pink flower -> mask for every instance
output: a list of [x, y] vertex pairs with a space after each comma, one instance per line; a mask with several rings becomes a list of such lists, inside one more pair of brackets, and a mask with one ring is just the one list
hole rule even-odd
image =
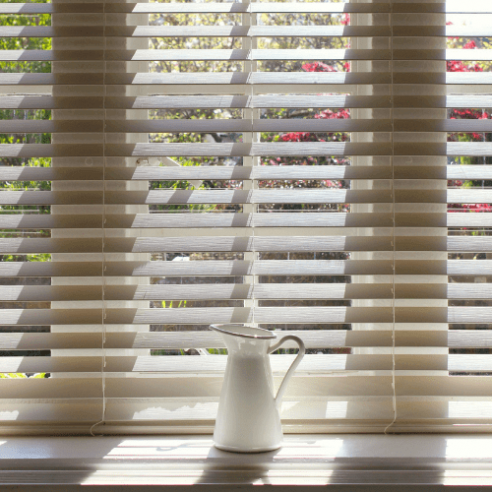
[[464, 204], [461, 206], [465, 209], [467, 209], [471, 212], [488, 212], [492, 211], [492, 206], [489, 204]]
[[345, 109], [343, 109], [337, 112], [334, 112], [328, 109], [327, 109], [316, 115], [315, 116], [316, 119], [349, 119], [350, 115], [349, 110]]
[[341, 20], [341, 24], [344, 25], [349, 25], [350, 21], [350, 15], [351, 14], [347, 13], [342, 14], [344, 15], [343, 19]]
[[473, 49], [477, 48], [475, 41], [471, 40], [463, 46], [463, 49]]
[[333, 188], [341, 188], [342, 185], [341, 184], [339, 181], [325, 180], [324, 179], [324, 184], [326, 187]]

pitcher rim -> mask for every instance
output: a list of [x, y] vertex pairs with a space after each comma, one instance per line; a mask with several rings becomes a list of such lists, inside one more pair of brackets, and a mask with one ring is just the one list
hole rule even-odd
[[[238, 336], [244, 338], [256, 339], [263, 340], [268, 340], [277, 338], [277, 335], [269, 330], [261, 328], [255, 327], [251, 327], [244, 324], [238, 323], [228, 323], [224, 324], [211, 324], [210, 328], [217, 331], [234, 336]], [[266, 335], [254, 335], [242, 333], [233, 332], [226, 329], [227, 326], [236, 327], [242, 327], [264, 333]]]

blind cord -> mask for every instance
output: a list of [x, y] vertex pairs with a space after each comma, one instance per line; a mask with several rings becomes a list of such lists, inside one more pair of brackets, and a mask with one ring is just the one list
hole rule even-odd
[[[252, 180], [251, 199], [251, 213], [252, 245], [252, 266], [251, 270], [252, 274], [252, 290], [251, 294], [252, 308], [252, 323], [255, 327], [255, 310], [256, 304], [255, 291], [256, 279], [255, 275], [256, 267], [256, 256], [255, 233], [255, 216], [256, 204], [254, 203], [255, 175], [254, 171], [255, 165], [254, 161], [255, 157], [251, 154], [251, 176]], [[248, 40], [249, 56], [251, 57], [250, 68], [248, 78], [250, 81], [250, 96], [249, 100], [250, 108], [251, 142], [253, 145], [255, 136], [254, 133], [254, 109], [253, 105], [254, 89], [254, 85], [252, 79], [253, 65], [252, 54], [253, 52], [252, 47], [253, 39], [248, 35]], [[248, 3], [248, 22], [250, 28], [252, 26], [253, 16], [250, 0]]]
[[[94, 430], [97, 426], [105, 424], [106, 412], [106, 379], [105, 375], [106, 361], [106, 353], [105, 349], [106, 339], [106, 319], [105, 296], [105, 274], [106, 270], [105, 257], [105, 226], [106, 222], [105, 211], [105, 174], [106, 158], [105, 154], [106, 134], [106, 72], [107, 68], [106, 53], [106, 23], [105, 0], [103, 0], [103, 97], [103, 116], [102, 139], [102, 218], [101, 222], [102, 234], [101, 283], [101, 300], [102, 304], [101, 315], [101, 347], [102, 351], [101, 364], [101, 379], [102, 401], [102, 408], [101, 419], [92, 425], [90, 429], [91, 436], [96, 437]], [[98, 434], [99, 437], [105, 434]]]
[[392, 209], [392, 384], [392, 396], [393, 418], [389, 424], [384, 430], [385, 436], [389, 429], [393, 426], [397, 419], [396, 374], [395, 376], [396, 364], [395, 348], [396, 344], [396, 284], [395, 280], [396, 272], [396, 215], [395, 210], [396, 206], [395, 191], [395, 179], [394, 158], [395, 154], [394, 143], [394, 77], [393, 73], [394, 69], [393, 52], [393, 16], [392, 18], [393, 5], [392, 0], [390, 0], [390, 6], [389, 21], [391, 33], [390, 40], [390, 51], [391, 55], [390, 64], [390, 78], [391, 76], [390, 93], [391, 100], [390, 117], [392, 131], [390, 135], [391, 151], [391, 161], [392, 177], [391, 181]]

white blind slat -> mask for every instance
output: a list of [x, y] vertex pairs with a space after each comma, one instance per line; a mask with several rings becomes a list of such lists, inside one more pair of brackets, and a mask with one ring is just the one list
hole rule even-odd
[[[224, 341], [220, 336], [204, 331], [168, 332], [153, 332], [149, 333], [130, 331], [124, 333], [109, 331], [107, 335], [106, 349], [112, 354], [119, 350], [125, 351], [143, 349], [166, 349], [170, 350], [196, 348], [225, 348]], [[88, 353], [100, 348], [100, 332], [88, 333], [1, 333], [0, 338], [0, 348], [4, 350], [76, 349], [80, 353]], [[390, 347], [392, 343], [392, 334], [390, 330], [380, 331], [314, 330], [290, 330], [289, 334], [302, 337], [307, 348], [323, 349], [330, 347]], [[448, 333], [428, 330], [409, 331], [399, 330], [396, 333], [396, 346], [401, 347], [440, 347], [463, 348], [490, 348], [492, 344], [491, 334], [467, 330], [452, 330]], [[295, 343], [287, 340], [285, 348], [296, 348]]]

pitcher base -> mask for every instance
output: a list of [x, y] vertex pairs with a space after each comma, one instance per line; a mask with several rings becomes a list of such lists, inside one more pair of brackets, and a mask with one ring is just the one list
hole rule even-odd
[[228, 446], [225, 446], [214, 442], [214, 446], [218, 449], [224, 451], [236, 453], [262, 453], [274, 451], [278, 449], [283, 445], [280, 443], [270, 447], [260, 448], [247, 449]]

